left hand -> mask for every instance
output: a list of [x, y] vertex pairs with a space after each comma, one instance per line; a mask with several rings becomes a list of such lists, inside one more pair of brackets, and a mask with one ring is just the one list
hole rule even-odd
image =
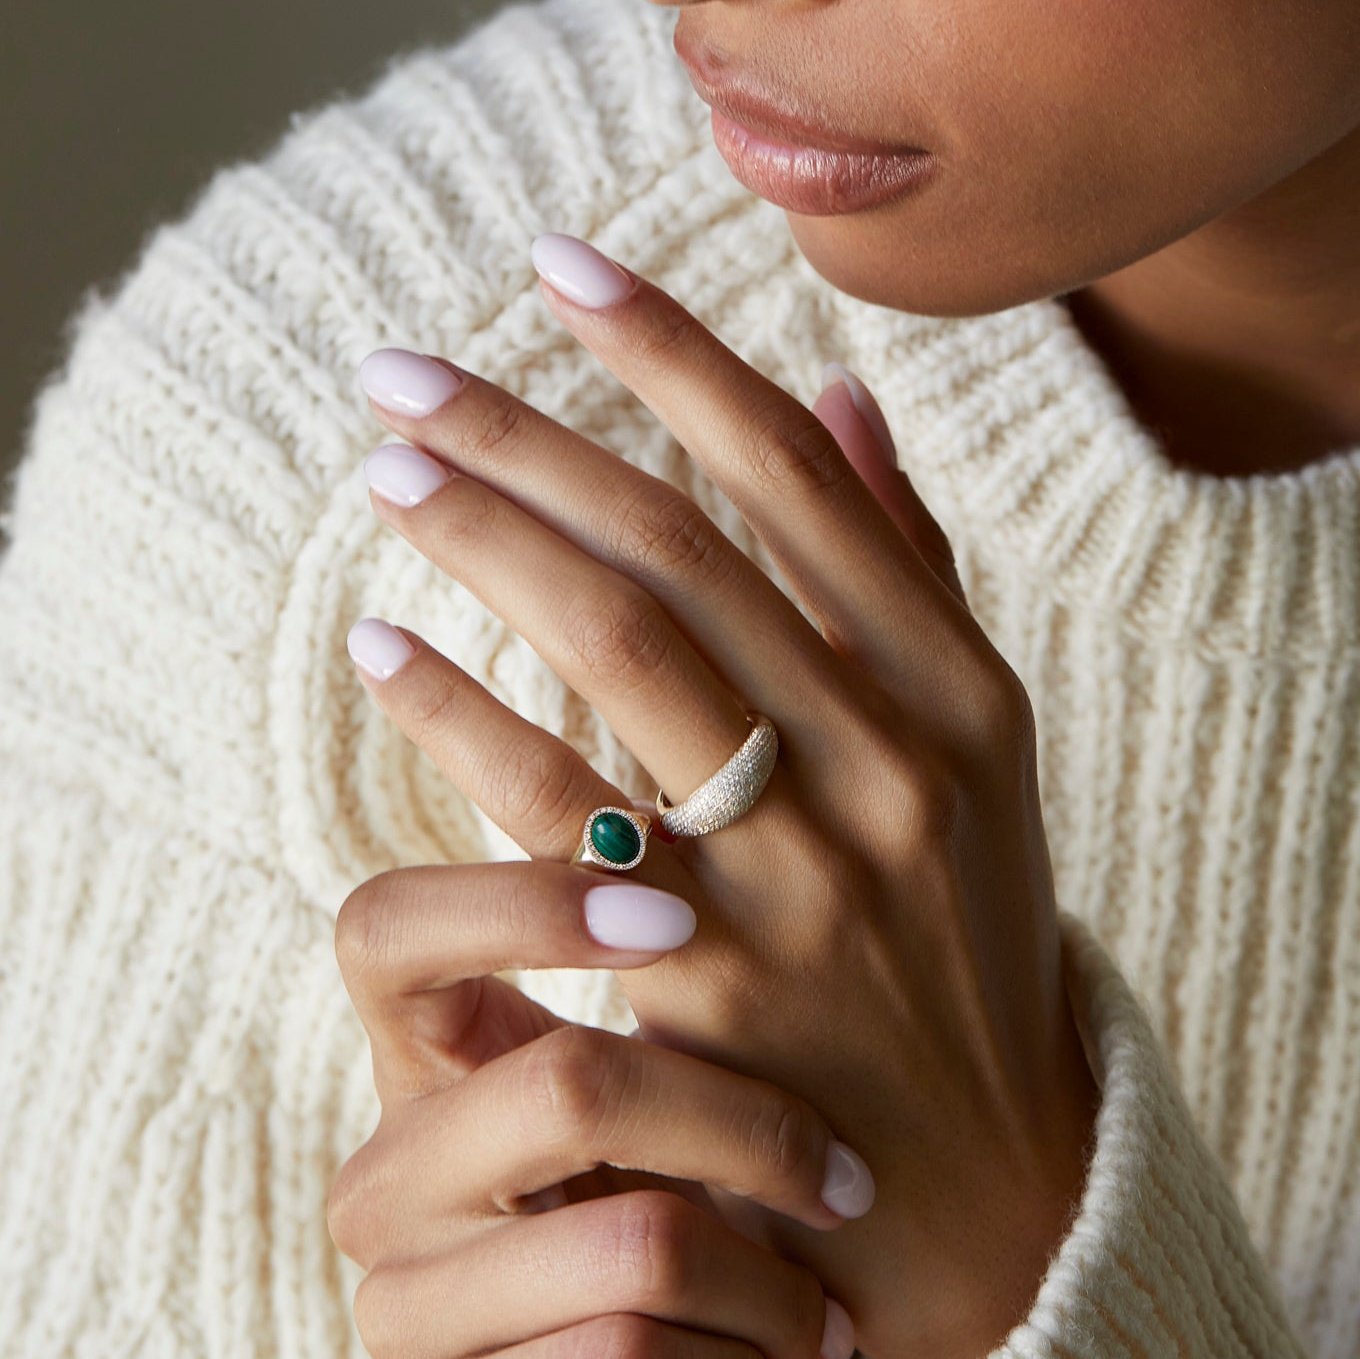
[[[496, 1056], [456, 1081], [415, 1098], [390, 1097], [372, 1137], [344, 1163], [328, 1197], [327, 1222], [334, 1243], [367, 1272], [354, 1297], [354, 1320], [373, 1359], [502, 1355], [509, 1359], [631, 1354], [682, 1359], [848, 1359], [854, 1347], [849, 1318], [812, 1273], [728, 1227], [687, 1177], [695, 1169], [768, 1211], [796, 1215], [821, 1232], [842, 1222], [818, 1197], [832, 1134], [810, 1106], [769, 1084], [665, 1047], [567, 1023]], [[346, 971], [352, 997], [369, 1034], [400, 1047], [414, 997], [397, 991], [403, 968]], [[571, 1178], [576, 1193], [603, 1162], [626, 1168], [608, 1192], [569, 1199], [559, 1182]], [[497, 940], [481, 936], [493, 953], [519, 946], [509, 929]], [[581, 953], [564, 928], [553, 942], [568, 959]], [[461, 864], [443, 870], [455, 895]]]
[[[869, 1163], [878, 1189], [873, 1209], [829, 1236], [749, 1204], [751, 1233], [813, 1269], [852, 1314], [859, 1348], [872, 1356], [982, 1354], [1023, 1318], [1080, 1195], [1096, 1094], [1063, 984], [1052, 874], [1038, 796], [1033, 718], [1025, 691], [968, 610], [942, 534], [896, 467], [875, 456], [874, 428], [839, 384], [808, 408], [743, 362], [668, 295], [570, 238], [550, 237], [537, 253], [548, 307], [671, 431], [760, 536], [817, 626], [686, 496], [480, 378], [431, 359], [369, 356], [362, 371], [377, 416], [429, 455], [372, 458], [366, 465], [391, 493], [393, 468], [424, 467], [418, 503], [370, 494], [374, 512], [513, 627], [593, 706], [676, 803], [728, 758], [748, 733], [747, 710], [769, 715], [780, 734], [779, 764], [755, 807], [721, 832], [667, 844], [654, 836], [633, 877], [686, 898], [700, 923], [686, 946], [618, 977], [646, 1038], [768, 1080], [808, 1100]], [[385, 681], [360, 673], [380, 705], [472, 800], [533, 857], [567, 860], [590, 809], [622, 797], [563, 741], [516, 716], [452, 663], [406, 632], [416, 657]]]

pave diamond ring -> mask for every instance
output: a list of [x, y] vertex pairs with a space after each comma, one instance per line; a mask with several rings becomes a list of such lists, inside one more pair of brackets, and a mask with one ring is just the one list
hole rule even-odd
[[747, 713], [753, 725], [743, 744], [726, 763], [678, 805], [672, 805], [660, 789], [657, 794], [656, 805], [662, 828], [675, 836], [696, 836], [723, 828], [738, 818], [754, 804], [773, 771], [778, 748], [777, 732], [769, 719], [758, 713]]

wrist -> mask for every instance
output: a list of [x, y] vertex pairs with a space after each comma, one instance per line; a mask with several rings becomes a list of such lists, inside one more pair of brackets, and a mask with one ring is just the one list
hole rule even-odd
[[[931, 1355], [933, 1359], [977, 1359], [991, 1353], [1030, 1314], [1051, 1263], [1070, 1232], [1083, 1200], [1100, 1092], [1078, 1040], [1066, 1078], [1049, 1083], [1046, 1105], [1015, 1123], [1031, 1130], [978, 1144], [969, 1151], [953, 1147], [951, 1183], [925, 1183], [913, 1173], [913, 1157], [899, 1149], [884, 1167], [874, 1208], [860, 1221], [847, 1224], [825, 1242], [837, 1256], [826, 1261], [840, 1297], [852, 1300], [859, 1347], [868, 1356]], [[922, 1158], [939, 1165], [944, 1155]]]
[[[1054, 1084], [1022, 1167], [1010, 1161], [1011, 1174], [993, 1177], [995, 1212], [987, 1215], [988, 1227], [977, 1233], [981, 1245], [971, 1267], [960, 1279], [959, 1315], [974, 1321], [952, 1352], [968, 1359], [991, 1353], [1030, 1314], [1050, 1265], [1072, 1229], [1084, 1196], [1100, 1100], [1100, 1092], [1074, 1027], [1070, 1031], [1073, 1049], [1067, 1060], [1068, 1079]], [[994, 1243], [991, 1247], [981, 1244], [983, 1237]]]

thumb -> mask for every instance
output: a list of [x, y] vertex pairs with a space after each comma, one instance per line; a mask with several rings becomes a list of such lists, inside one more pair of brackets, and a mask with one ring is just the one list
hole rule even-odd
[[934, 573], [966, 606], [966, 601], [947, 536], [916, 493], [905, 472], [898, 467], [895, 444], [880, 407], [864, 383], [840, 363], [830, 362], [824, 366], [821, 392], [811, 409], [836, 439], [849, 462]]

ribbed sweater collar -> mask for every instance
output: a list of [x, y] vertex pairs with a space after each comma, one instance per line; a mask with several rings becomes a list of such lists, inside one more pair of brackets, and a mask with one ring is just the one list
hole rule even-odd
[[1113, 376], [1059, 299], [1048, 299], [977, 318], [925, 318], [847, 300], [856, 357], [897, 432], [900, 462], [946, 530], [951, 521], [985, 537], [998, 564], [1044, 579], [1047, 588], [1072, 607], [1116, 613], [1125, 627], [1148, 638], [1190, 645], [1206, 656], [1296, 661], [1360, 647], [1360, 446], [1293, 471], [1221, 477], [1174, 465], [1156, 435], [1138, 420]]

